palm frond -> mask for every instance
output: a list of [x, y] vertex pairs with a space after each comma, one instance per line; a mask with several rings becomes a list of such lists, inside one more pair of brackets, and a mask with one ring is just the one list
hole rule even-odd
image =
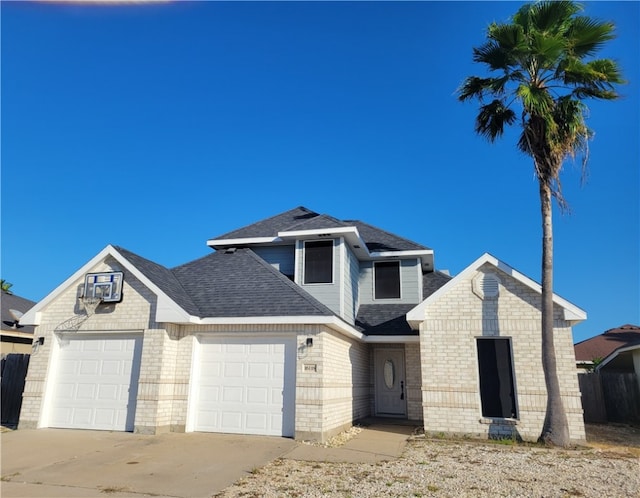
[[488, 29], [488, 38], [493, 41], [505, 51], [515, 51], [522, 50], [526, 45], [525, 33], [522, 27], [516, 24], [500, 24], [492, 23]]
[[621, 70], [618, 64], [614, 61], [610, 59], [596, 59], [587, 63], [587, 67], [594, 73], [596, 74], [601, 82], [609, 85], [616, 84], [622, 84], [626, 83], [622, 76]]
[[513, 124], [516, 118], [515, 113], [509, 108], [505, 104], [502, 100], [496, 99], [490, 103], [480, 107], [480, 111], [476, 118], [476, 122], [475, 131], [492, 142], [503, 134], [505, 126]]
[[517, 87], [516, 94], [520, 100], [526, 113], [534, 115], [543, 116], [551, 111], [554, 104], [553, 99], [546, 88], [541, 88], [534, 85], [522, 84]]
[[529, 23], [529, 31], [534, 31], [546, 33], [554, 35], [563, 33], [567, 31], [571, 24], [571, 18], [582, 9], [581, 6], [571, 1], [543, 1], [526, 5], [523, 9], [527, 7], [529, 8], [527, 19]]
[[566, 49], [566, 42], [560, 35], [552, 36], [542, 33], [536, 32], [531, 35], [531, 41], [530, 46], [538, 62], [538, 67], [545, 69], [555, 67], [562, 58]]
[[569, 49], [572, 54], [578, 58], [582, 58], [593, 55], [602, 48], [605, 43], [615, 37], [614, 30], [615, 28], [612, 22], [603, 22], [584, 16], [574, 17], [570, 28], [567, 33], [567, 37], [569, 41]]
[[514, 60], [510, 53], [493, 40], [491, 40], [481, 46], [473, 49], [473, 61], [487, 64], [491, 70], [505, 70], [510, 66], [514, 64]]

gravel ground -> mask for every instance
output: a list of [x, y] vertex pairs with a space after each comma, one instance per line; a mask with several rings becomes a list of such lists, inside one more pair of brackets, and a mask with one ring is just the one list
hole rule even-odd
[[618, 448], [614, 450], [591, 448], [568, 450], [549, 449], [539, 446], [470, 441], [433, 440], [417, 436], [410, 440], [402, 457], [398, 460], [376, 464], [315, 463], [281, 459], [275, 461], [221, 492], [217, 497], [349, 497], [376, 497], [387, 496], [410, 497], [597, 497], [640, 497], [640, 456], [633, 448]]

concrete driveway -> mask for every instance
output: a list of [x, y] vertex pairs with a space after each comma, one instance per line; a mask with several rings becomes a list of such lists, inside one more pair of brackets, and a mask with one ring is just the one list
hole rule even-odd
[[1, 434], [1, 472], [0, 493], [3, 498], [16, 497], [91, 497], [138, 498], [142, 496], [198, 498], [211, 496], [256, 469], [292, 450], [297, 445], [293, 440], [275, 437], [195, 433], [180, 434], [174, 433], [152, 436], [113, 432], [51, 429], [9, 431]]

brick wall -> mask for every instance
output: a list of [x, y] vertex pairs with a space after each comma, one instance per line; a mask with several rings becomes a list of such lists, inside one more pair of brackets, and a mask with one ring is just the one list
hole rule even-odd
[[[493, 435], [518, 435], [526, 440], [536, 440], [541, 430], [546, 408], [546, 390], [541, 360], [540, 294], [490, 265], [484, 265], [478, 273], [494, 273], [500, 280], [499, 297], [482, 299], [472, 292], [472, 281], [475, 275], [463, 280], [427, 308], [421, 330], [420, 352], [422, 360], [422, 398], [425, 430], [429, 432], [465, 434], [482, 437]], [[507, 337], [511, 339], [518, 416], [516, 420], [483, 419], [481, 411], [476, 341], [478, 337]], [[554, 337], [562, 397], [569, 421], [571, 440], [578, 442], [585, 441], [585, 435], [570, 324], [563, 320], [561, 308], [555, 307]]]
[[366, 345], [355, 340], [347, 338], [325, 327], [317, 326], [299, 337], [299, 344], [305, 344], [307, 336], [313, 338], [313, 348], [301, 347], [298, 351], [296, 389], [296, 438], [324, 441], [341, 431], [351, 426], [353, 421], [369, 415], [368, 349]]
[[[155, 322], [156, 298], [142, 283], [112, 260], [92, 268], [91, 272], [112, 271], [124, 271], [123, 299], [121, 303], [100, 306], [96, 313], [81, 323], [78, 332], [104, 334], [123, 332], [139, 332], [143, 338], [134, 430], [139, 433], [152, 434], [169, 431], [185, 431], [187, 424], [193, 350], [197, 342], [197, 335], [239, 333], [248, 335], [285, 334], [295, 338], [297, 347], [296, 370], [296, 405], [295, 416], [296, 438], [324, 440], [350, 426], [353, 421], [370, 415], [369, 349], [367, 345], [339, 334], [327, 327], [316, 325], [252, 325], [216, 326], [159, 324]], [[84, 314], [77, 295], [84, 282], [80, 278], [42, 310], [42, 320], [35, 333], [35, 337], [45, 337], [45, 342], [32, 357], [25, 388], [20, 423], [20, 428], [33, 428], [46, 425], [45, 399], [48, 395], [46, 383], [55, 377], [55, 372], [51, 371], [53, 346], [62, 333], [54, 331], [60, 324], [72, 317]], [[308, 337], [314, 340], [313, 348], [304, 346]]]

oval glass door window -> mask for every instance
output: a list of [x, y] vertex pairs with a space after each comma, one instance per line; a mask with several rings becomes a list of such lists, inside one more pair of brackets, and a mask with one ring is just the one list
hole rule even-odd
[[395, 381], [395, 367], [393, 362], [391, 359], [387, 359], [384, 364], [383, 370], [383, 374], [385, 386], [389, 389], [393, 388]]

